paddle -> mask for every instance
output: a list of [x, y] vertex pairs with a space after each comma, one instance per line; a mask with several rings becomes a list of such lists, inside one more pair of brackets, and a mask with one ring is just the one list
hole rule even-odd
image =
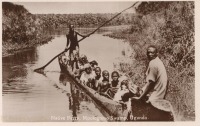
[[[88, 37], [93, 34], [102, 27], [116, 17], [125, 11], [131, 8], [137, 4], [139, 2], [135, 2], [134, 4], [127, 8], [123, 10], [114, 16], [110, 19], [105, 22], [97, 28], [92, 32], [90, 34], [86, 35], [86, 37], [84, 37], [77, 42], [79, 42], [85, 39], [87, 36]], [[57, 55], [52, 59], [45, 65], [42, 67], [35, 69], [34, 72], [41, 72], [39, 73], [43, 72], [44, 68], [49, 65], [52, 61], [63, 53], [68, 51], [69, 49], [70, 48], [66, 49]]]
[[43, 73], [44, 68], [49, 65], [52, 61], [63, 53], [68, 51], [69, 49], [69, 48], [65, 50], [60, 53], [50, 60], [47, 64], [42, 67], [35, 69], [34, 72], [36, 72]]

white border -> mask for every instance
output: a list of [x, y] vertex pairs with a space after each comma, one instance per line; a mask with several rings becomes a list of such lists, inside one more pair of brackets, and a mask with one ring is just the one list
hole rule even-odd
[[[195, 121], [191, 121], [171, 122], [90, 122], [92, 123], [86, 122], [33, 122], [35, 123], [27, 122], [22, 122], [14, 123], [2, 122], [2, 113], [1, 114], [1, 120], [0, 125], [7, 126], [11, 126], [15, 125], [20, 126], [31, 126], [36, 125], [47, 126], [52, 125], [50, 126], [61, 125], [65, 126], [68, 125], [81, 125], [86, 126], [90, 125], [95, 126], [109, 126], [116, 125], [114, 126], [125, 125], [123, 126], [127, 125], [134, 126], [132, 125], [139, 126], [147, 126], [145, 125], [154, 126], [179, 126], [200, 126], [199, 118], [200, 108], [200, 104], [198, 96], [200, 95], [199, 91], [200, 87], [199, 84], [200, 84], [199, 69], [200, 62], [199, 60], [200, 54], [198, 49], [200, 49], [199, 43], [200, 39], [199, 34], [200, 25], [198, 24], [200, 21], [200, 14], [197, 12], [200, 12], [199, 7], [200, 9], [200, 1], [196, 0], [194, 0], [195, 2], [195, 107], [196, 113], [195, 111], [196, 116], [195, 117]], [[2, 2], [70, 2], [96, 2], [101, 1], [99, 2], [118, 1], [124, 1], [122, 0], [56, 0], [58, 1], [54, 0], [2, 0], [0, 10], [2, 10]], [[1, 35], [0, 33], [1, 42], [0, 46], [2, 47], [2, 31], [1, 29], [0, 31]], [[0, 21], [1, 23], [2, 24], [2, 11], [0, 11], [1, 12], [0, 14], [1, 16]], [[2, 96], [1, 94], [0, 100], [0, 104], [2, 105]], [[2, 59], [1, 57], [0, 61], [1, 67], [2, 65]], [[2, 68], [1, 70], [1, 83], [2, 81]], [[157, 0], [147, 0], [150, 1], [159, 1]], [[0, 92], [2, 92], [2, 85], [0, 88], [1, 91]], [[132, 0], [123, 0], [126, 1], [134, 1]], [[184, 1], [192, 1], [190, 0], [181, 0]], [[1, 113], [2, 111], [2, 106], [0, 108]], [[2, 48], [0, 48], [0, 49], [2, 53]], [[2, 30], [2, 25], [0, 27]], [[169, 1], [173, 1], [171, 0], [166, 0]], [[1, 52], [1, 56], [2, 58], [2, 54]]]

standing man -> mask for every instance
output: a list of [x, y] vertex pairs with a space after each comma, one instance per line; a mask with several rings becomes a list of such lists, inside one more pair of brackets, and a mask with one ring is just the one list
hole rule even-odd
[[72, 69], [73, 71], [74, 66], [74, 62], [76, 62], [76, 61], [79, 56], [79, 46], [78, 39], [78, 35], [84, 38], [85, 37], [89, 37], [89, 35], [82, 35], [76, 31], [74, 29], [74, 25], [69, 25], [69, 32], [66, 36], [67, 38], [67, 42], [66, 49], [69, 48], [69, 52], [70, 60]]

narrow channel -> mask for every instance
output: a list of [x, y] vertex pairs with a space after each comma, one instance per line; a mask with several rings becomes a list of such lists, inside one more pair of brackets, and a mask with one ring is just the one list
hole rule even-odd
[[[14, 121], [12, 122], [31, 121], [33, 122], [38, 121], [65, 121], [80, 121], [70, 117], [76, 117], [81, 118], [84, 116], [89, 118], [84, 121], [106, 121], [104, 120], [90, 120], [89, 116], [90, 117], [103, 117], [103, 114], [99, 110], [95, 104], [91, 99], [75, 86], [65, 77], [60, 73], [60, 69], [57, 60], [54, 60], [49, 66], [45, 68], [46, 76], [33, 72], [34, 69], [42, 66], [63, 50], [66, 44], [66, 38], [63, 31], [58, 33], [51, 32], [55, 38], [50, 42], [39, 47], [19, 52], [14, 55], [6, 57], [3, 57], [3, 95], [2, 99], [3, 111], [3, 121]], [[107, 70], [111, 73], [115, 69], [114, 64], [118, 62], [122, 58], [127, 58], [128, 60], [128, 55], [132, 53], [132, 49], [126, 47], [130, 47], [127, 43], [122, 40], [114, 39], [104, 36], [102, 32], [91, 35], [80, 43], [80, 53], [86, 55], [89, 60], [96, 60], [99, 64], [102, 70]], [[65, 90], [61, 89], [55, 85], [59, 84], [65, 86]], [[126, 56], [123, 52], [126, 51]]]

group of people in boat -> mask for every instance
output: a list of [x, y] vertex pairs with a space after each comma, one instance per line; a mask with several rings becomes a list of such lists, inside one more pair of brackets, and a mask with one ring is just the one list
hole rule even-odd
[[133, 84], [129, 80], [125, 75], [121, 76], [120, 76], [119, 72], [115, 71], [114, 70], [111, 74], [106, 70], [101, 71], [101, 67], [99, 67], [97, 62], [95, 60], [90, 62], [88, 60], [86, 56], [84, 55], [82, 55], [78, 58], [77, 56], [73, 61], [66, 63], [67, 60], [63, 60], [67, 58], [64, 56], [65, 58], [61, 59], [62, 61], [59, 62], [65, 61], [62, 63], [70, 66], [73, 73], [74, 77], [78, 79], [82, 85], [85, 85], [91, 88], [101, 95], [102, 95], [108, 98], [112, 99], [116, 101], [127, 101], [126, 98], [123, 98], [124, 94], [126, 94], [130, 92], [130, 91], [136, 95], [139, 95], [140, 92], [139, 87]]
[[[158, 56], [158, 51], [156, 47], [157, 46], [152, 45], [147, 48], [147, 56], [148, 60], [149, 60], [147, 69], [145, 75], [145, 84], [143, 88], [142, 89], [137, 86], [130, 81], [127, 76], [120, 76], [120, 74], [116, 71], [114, 71], [110, 74], [106, 69], [102, 71], [97, 62], [93, 61], [89, 62], [86, 56], [84, 55], [79, 56], [79, 46], [77, 38], [77, 34], [83, 37], [89, 37], [89, 35], [82, 35], [74, 30], [74, 26], [70, 24], [69, 29], [69, 34], [67, 34], [67, 44], [66, 51], [68, 48], [70, 49], [69, 54], [69, 58], [65, 60], [61, 60], [66, 64], [69, 64], [71, 67], [75, 77], [79, 79], [81, 84], [86, 85], [94, 90], [98, 93], [116, 101], [123, 101], [125, 102], [129, 100], [133, 100], [136, 102], [142, 102], [143, 106], [144, 104], [146, 109], [153, 106], [154, 101], [159, 100], [163, 100], [165, 97], [167, 88], [168, 80], [167, 73], [165, 67], [163, 63]], [[111, 74], [111, 78], [110, 77]]]
[[86, 56], [87, 55], [79, 55], [79, 50], [78, 35], [82, 37], [88, 37], [88, 35], [83, 35], [74, 30], [74, 26], [73, 25], [69, 25], [69, 33], [65, 36], [67, 37], [67, 41], [66, 50], [69, 49], [69, 57], [65, 56], [62, 56], [61, 62], [65, 65], [69, 65], [70, 66], [73, 73], [74, 77], [79, 79], [81, 84], [86, 85], [94, 90], [98, 93], [108, 98], [112, 99], [116, 101], [127, 101], [127, 98], [123, 98], [124, 93], [125, 94], [129, 94], [131, 91], [134, 95], [138, 96], [140, 92], [139, 87], [130, 82], [127, 76], [120, 76], [120, 74], [116, 71], [112, 71], [114, 72], [110, 73], [106, 70], [102, 71], [98, 64], [95, 60], [90, 62], [88, 60]]

